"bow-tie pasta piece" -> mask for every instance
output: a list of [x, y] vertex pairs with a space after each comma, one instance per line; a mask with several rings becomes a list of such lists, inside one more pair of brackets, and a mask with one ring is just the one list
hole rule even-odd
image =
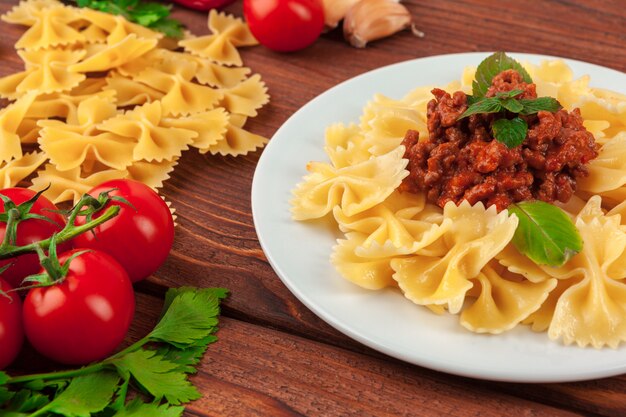
[[32, 0], [28, 1], [22, 1], [1, 17], [1, 20], [13, 24], [17, 24], [25, 26], [33, 26], [37, 21], [42, 12], [48, 9], [59, 6], [61, 4], [56, 0]]
[[37, 94], [36, 92], [30, 92], [12, 104], [0, 111], [0, 161], [5, 162], [22, 157], [22, 151], [20, 139], [17, 133], [20, 126], [24, 118], [35, 99]]
[[129, 178], [139, 181], [154, 189], [163, 187], [163, 182], [170, 178], [170, 174], [179, 161], [176, 157], [171, 160], [165, 160], [161, 162], [136, 161], [127, 168]]
[[518, 223], [517, 217], [511, 216], [505, 211], [498, 214], [494, 205], [486, 210], [481, 202], [471, 207], [467, 201], [463, 201], [459, 207], [452, 202], [445, 204], [443, 218], [451, 220], [451, 226], [438, 240], [447, 247], [447, 252], [441, 256], [425, 256], [418, 253], [412, 256], [392, 261], [392, 266], [396, 273], [394, 277], [407, 298], [419, 305], [447, 305], [449, 311], [454, 314], [459, 312], [463, 304], [467, 292], [473, 285], [470, 279], [476, 278], [483, 269], [508, 243], [512, 238]]
[[254, 134], [242, 128], [247, 120], [246, 116], [235, 114], [229, 115], [229, 121], [226, 132], [223, 138], [219, 140], [214, 144], [207, 147], [199, 149], [200, 153], [205, 153], [209, 152], [213, 155], [219, 154], [225, 156], [227, 155], [234, 156], [244, 155], [257, 149], [263, 146], [267, 143], [268, 139], [262, 136]]
[[94, 187], [104, 182], [109, 180], [128, 177], [128, 172], [125, 170], [121, 171], [112, 169], [99, 171], [83, 176], [81, 174], [81, 167], [77, 167], [66, 171], [61, 171], [55, 168], [54, 164], [46, 164], [45, 168], [39, 171], [37, 176], [32, 181], [31, 189], [38, 191], [47, 190], [42, 193], [45, 196], [56, 204], [67, 201], [71, 201], [76, 204], [84, 194]]
[[370, 146], [369, 151], [374, 155], [380, 155], [388, 152], [398, 147], [402, 142], [408, 130], [416, 130], [424, 137], [428, 137], [428, 131], [426, 125], [425, 111], [409, 105], [402, 101], [392, 100], [381, 95], [377, 95], [374, 100], [368, 104], [361, 119], [361, 125], [368, 145]]
[[480, 295], [468, 306], [464, 308], [460, 316], [460, 323], [469, 330], [480, 333], [498, 334], [511, 329], [525, 319], [532, 313], [539, 309], [558, 282], [555, 278], [536, 283], [513, 276], [510, 280], [505, 276], [506, 270], [501, 267], [487, 265], [478, 275], [475, 280], [480, 289]]
[[576, 221], [576, 225], [585, 243], [582, 251], [571, 260], [571, 267], [576, 269], [582, 278], [565, 290], [556, 303], [553, 317], [548, 330], [549, 337], [555, 340], [561, 338], [567, 344], [576, 343], [582, 347], [590, 345], [598, 349], [606, 345], [616, 348], [620, 342], [626, 341], [626, 285], [623, 281], [626, 277], [626, 265], [623, 259], [626, 255], [626, 232], [620, 226], [620, 215], [611, 216], [599, 215], [595, 217], [585, 219], [579, 216]]
[[198, 133], [198, 136], [194, 138], [191, 146], [204, 150], [224, 139], [228, 129], [229, 119], [228, 113], [222, 108], [218, 108], [210, 111], [194, 114], [190, 116], [178, 118], [164, 118], [161, 124], [165, 127], [171, 127], [190, 130]]
[[207, 59], [197, 58], [195, 59], [198, 64], [198, 68], [195, 75], [198, 82], [216, 88], [232, 88], [239, 84], [247, 78], [251, 71], [250, 68], [244, 67], [228, 67], [217, 64]]
[[127, 78], [116, 72], [112, 72], [106, 79], [106, 89], [114, 91], [117, 101], [117, 105], [120, 107], [124, 107], [144, 104], [159, 100], [164, 96], [164, 93], [138, 81], [128, 78]]
[[346, 126], [339, 123], [330, 126], [326, 129], [325, 136], [325, 150], [332, 164], [336, 168], [342, 168], [362, 162], [368, 159], [372, 156], [365, 141], [365, 138], [360, 129], [357, 125], [353, 124]]
[[363, 288], [374, 290], [381, 289], [390, 286], [397, 286], [392, 277], [394, 272], [390, 265], [392, 258], [386, 257], [380, 257], [374, 258], [362, 257], [356, 254], [356, 248], [361, 247], [367, 236], [360, 233], [354, 232], [346, 234], [346, 239], [339, 239], [333, 250], [331, 257], [331, 262], [342, 276], [346, 279]]
[[578, 182], [578, 190], [592, 194], [597, 194], [603, 196], [622, 188], [626, 185], [626, 130], [618, 134], [603, 145], [599, 151], [598, 157], [588, 163], [589, 176], [580, 178]]
[[20, 182], [30, 175], [41, 165], [46, 161], [47, 157], [43, 152], [33, 152], [24, 154], [23, 156], [0, 165], [0, 185], [3, 189], [17, 186]]
[[85, 54], [85, 50], [77, 50], [47, 49], [39, 51], [29, 51], [21, 50], [17, 52], [25, 63], [25, 71], [9, 75], [0, 79], [0, 95], [5, 98], [14, 99], [19, 97], [28, 92], [34, 91], [43, 94], [57, 92], [68, 91], [77, 86], [87, 77], [83, 74], [75, 74], [67, 71], [67, 67], [79, 61]]
[[193, 138], [197, 137], [198, 133], [189, 130], [171, 127], [166, 127], [161, 125], [163, 114], [160, 101], [146, 104], [104, 121], [96, 126], [99, 130], [112, 133], [125, 138], [134, 143], [133, 160], [143, 160], [160, 162], [164, 160], [170, 160], [175, 157], [180, 157], [182, 151], [188, 149], [189, 144], [193, 143]]
[[237, 47], [258, 45], [258, 43], [243, 20], [227, 14], [218, 12], [214, 9], [209, 12], [208, 25], [212, 33], [211, 35], [192, 38], [181, 41], [178, 44], [188, 52], [224, 65], [230, 65], [241, 66], [242, 62]]
[[134, 80], [149, 86], [165, 94], [160, 100], [165, 114], [172, 115], [190, 114], [204, 111], [212, 109], [222, 97], [222, 93], [212, 88], [200, 85], [192, 82], [197, 67], [196, 63], [167, 61], [161, 64], [156, 68], [148, 68], [134, 77]]
[[70, 73], [80, 73], [99, 72], [108, 70], [122, 66], [140, 57], [156, 47], [157, 40], [139, 38], [134, 34], [130, 34], [116, 43], [108, 44], [103, 47], [99, 45], [94, 46], [96, 52], [80, 62], [69, 66], [68, 69]]
[[145, 39], [160, 40], [164, 36], [159, 32], [157, 32], [140, 25], [130, 22], [121, 16], [117, 16], [87, 8], [80, 8], [81, 17], [92, 25], [107, 33], [106, 42], [110, 45], [116, 44], [128, 37], [128, 35], [134, 35], [138, 38]]
[[414, 253], [430, 245], [442, 235], [450, 227], [450, 220], [442, 224], [443, 217], [439, 208], [425, 203], [425, 196], [394, 191], [385, 201], [363, 212], [350, 216], [345, 215], [338, 206], [334, 208], [333, 214], [341, 230], [345, 232], [357, 232], [365, 237], [362, 242], [355, 250], [358, 256], [370, 258], [400, 256]]
[[228, 112], [253, 117], [257, 116], [257, 110], [269, 102], [269, 97], [267, 93], [267, 88], [259, 75], [256, 74], [232, 88], [222, 90], [223, 96], [219, 103], [220, 106], [225, 108]]
[[319, 162], [311, 162], [307, 165], [307, 169], [310, 173], [304, 177], [304, 181], [298, 184], [292, 192], [294, 197], [291, 201], [292, 215], [295, 220], [302, 220], [320, 218], [329, 213], [334, 207], [339, 205], [341, 209], [348, 217], [366, 210], [385, 200], [400, 184], [409, 172], [405, 170], [408, 161], [403, 158], [405, 148], [401, 146], [387, 154], [369, 159], [358, 164], [337, 169], [328, 164]]
[[134, 143], [123, 137], [107, 132], [100, 132], [94, 127], [99, 123], [116, 115], [116, 106], [105, 99], [95, 96], [80, 103], [77, 110], [78, 124], [74, 125], [52, 120], [39, 122], [42, 128], [39, 144], [57, 169], [64, 171], [97, 161], [107, 167], [122, 170], [132, 163]]

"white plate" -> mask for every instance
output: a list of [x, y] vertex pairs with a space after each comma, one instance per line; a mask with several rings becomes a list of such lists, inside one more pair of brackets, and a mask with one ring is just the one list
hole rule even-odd
[[[276, 133], [264, 151], [255, 172], [252, 188], [252, 206], [254, 222], [261, 245], [271, 265], [290, 291], [318, 316], [343, 333], [372, 348], [399, 359], [428, 368], [459, 375], [494, 380], [522, 382], [563, 382], [612, 376], [626, 372], [626, 348], [597, 350], [590, 348], [584, 349], [551, 341], [545, 333], [534, 333], [526, 326], [518, 326], [513, 330], [497, 336], [474, 334], [461, 327], [455, 315], [438, 316], [404, 298], [398, 290], [366, 291], [341, 278], [328, 260], [336, 237], [328, 228], [317, 227], [309, 222], [296, 222], [291, 219], [289, 209], [290, 192], [306, 172], [305, 166], [310, 160], [328, 161], [323, 149], [325, 127], [336, 122], [357, 122], [364, 106], [377, 92], [398, 100], [415, 87], [427, 85], [445, 85], [450, 81], [460, 79], [463, 68], [468, 65], [477, 65], [488, 53], [467, 53], [417, 59], [378, 69], [342, 83], [320, 95], [296, 112]], [[577, 77], [590, 73], [592, 85], [626, 93], [626, 74], [599, 66], [566, 59]], [[553, 57], [525, 54], [510, 54], [517, 59], [536, 63]]]

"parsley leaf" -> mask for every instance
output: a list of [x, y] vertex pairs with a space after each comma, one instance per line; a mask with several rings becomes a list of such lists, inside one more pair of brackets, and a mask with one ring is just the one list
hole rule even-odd
[[201, 396], [197, 390], [187, 379], [185, 373], [175, 372], [179, 367], [179, 365], [166, 359], [156, 351], [142, 349], [128, 354], [115, 361], [115, 365], [121, 374], [126, 378], [131, 375], [135, 379], [137, 383], [158, 400], [165, 398], [168, 403], [176, 405], [200, 398]]
[[583, 241], [576, 227], [568, 215], [561, 209], [551, 204], [539, 200], [515, 203], [509, 206], [508, 210], [519, 218], [519, 223], [512, 241], [516, 248], [534, 262], [541, 265], [547, 265], [555, 267], [561, 266], [577, 253], [581, 251], [583, 246]]
[[516, 70], [522, 77], [526, 83], [532, 83], [532, 79], [528, 73], [519, 62], [508, 56], [503, 52], [496, 52], [482, 61], [478, 66], [473, 84], [473, 96], [484, 97], [491, 84], [494, 77], [501, 72], [505, 70], [512, 69]]
[[163, 33], [167, 36], [175, 38], [181, 38], [183, 34], [183, 26], [180, 21], [170, 18], [171, 6], [154, 2], [146, 2], [138, 0], [76, 0], [78, 7], [86, 7], [116, 15], [120, 15], [130, 21], [149, 28]]
[[522, 118], [517, 117], [513, 119], [499, 119], [493, 122], [491, 127], [495, 138], [504, 144], [510, 149], [511, 149], [522, 144], [526, 136], [528, 128], [527, 124]]
[[64, 391], [63, 391], [51, 402], [41, 409], [69, 417], [89, 417], [94, 413], [101, 411], [109, 404], [115, 392], [120, 376], [114, 372], [104, 371], [79, 376], [73, 379]]
[[524, 99], [518, 100], [523, 107], [524, 108], [517, 113], [524, 115], [528, 115], [536, 113], [540, 111], [548, 111], [554, 113], [561, 109], [562, 107], [559, 102], [555, 98], [549, 97], [540, 97], [536, 99]]
[[[203, 289], [184, 287], [179, 289], [170, 289], [166, 294], [161, 320], [150, 334], [122, 351], [102, 361], [74, 370], [66, 370], [44, 374], [12, 376], [0, 371], [0, 415], [22, 417], [29, 413], [36, 415], [59, 414], [68, 417], [86, 417], [92, 415], [118, 417], [179, 417], [184, 409], [178, 405], [200, 398], [200, 394], [188, 379], [189, 374], [196, 373], [195, 368], [209, 344], [217, 340], [214, 334], [217, 329], [220, 302], [229, 292], [222, 288], [209, 288]], [[138, 400], [128, 402], [128, 385], [133, 385], [148, 396], [153, 397], [154, 403], [144, 403]]]
[[207, 317], [216, 317], [219, 313], [219, 301], [226, 296], [227, 292], [223, 289], [193, 290], [182, 288], [172, 293], [165, 301], [164, 312], [160, 321], [154, 329], [147, 337], [155, 341], [163, 341], [179, 348], [183, 348], [192, 345], [205, 338], [213, 332], [217, 323], [217, 319], [207, 319]]
[[160, 405], [153, 403], [144, 403], [136, 397], [123, 409], [118, 411], [113, 417], [143, 417], [147, 416], [154, 417], [177, 417], [181, 416], [184, 410], [184, 407], [178, 406], [170, 407], [166, 404]]

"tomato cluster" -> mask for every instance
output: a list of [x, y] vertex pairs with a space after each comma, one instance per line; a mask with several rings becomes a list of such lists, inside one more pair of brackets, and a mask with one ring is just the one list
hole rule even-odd
[[[38, 255], [30, 253], [7, 259], [0, 264], [6, 268], [0, 274], [0, 370], [10, 364], [18, 354], [25, 336], [32, 346], [43, 355], [60, 363], [78, 365], [101, 359], [112, 353], [125, 337], [134, 315], [135, 303], [133, 284], [155, 272], [165, 260], [173, 244], [174, 226], [169, 207], [157, 193], [142, 183], [130, 180], [113, 180], [100, 185], [88, 192], [95, 199], [104, 192], [108, 197], [106, 205], [91, 216], [78, 214], [73, 224], [80, 227], [100, 216], [111, 206], [120, 206], [116, 216], [56, 247], [58, 258], [57, 266], [62, 275], [40, 285], [32, 285], [33, 274], [47, 274], [50, 278], [53, 273], [41, 267]], [[40, 195], [11, 232], [7, 231], [7, 223], [0, 221], [0, 242], [8, 232], [13, 234], [13, 245], [21, 246], [47, 239], [63, 230], [67, 221], [54, 204]], [[20, 188], [8, 188], [0, 192], [16, 206], [34, 199], [36, 194], [31, 190]], [[12, 288], [29, 288], [23, 300]], [[52, 263], [56, 262], [56, 252], [50, 249], [48, 257]], [[6, 204], [0, 209], [0, 217], [15, 209], [5, 210]]]

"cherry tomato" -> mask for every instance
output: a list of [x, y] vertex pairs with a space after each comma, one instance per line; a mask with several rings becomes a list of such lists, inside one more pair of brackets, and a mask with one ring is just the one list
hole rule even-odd
[[[24, 334], [22, 324], [22, 309], [20, 297], [14, 292], [8, 294], [10, 299], [0, 294], [0, 369], [7, 367], [17, 356], [22, 346]], [[9, 291], [12, 287], [5, 281], [0, 278], [0, 290], [5, 291]]]
[[252, 33], [260, 43], [269, 48], [281, 52], [290, 52], [305, 48], [314, 42], [320, 35], [324, 26], [324, 12], [321, 0], [244, 0], [244, 15]]
[[[24, 301], [23, 310], [24, 329], [27, 338], [36, 350], [47, 357], [63, 364], [80, 365], [105, 358], [112, 353], [123, 340], [131, 323], [134, 314], [135, 302], [132, 284], [122, 266], [107, 254], [92, 249], [71, 260], [68, 273], [62, 281], [51, 286], [34, 288], [29, 291]], [[62, 266], [68, 258], [81, 249], [76, 249], [59, 256], [59, 260]]]
[[[64, 217], [57, 212], [58, 208], [44, 196], [40, 196], [31, 209], [30, 213], [42, 215], [48, 218], [51, 222], [39, 219], [29, 219], [20, 221], [17, 227], [17, 233], [16, 244], [21, 246], [46, 239], [62, 229], [66, 223]], [[0, 261], [0, 267], [11, 264], [9, 268], [2, 273], [2, 277], [13, 287], [18, 287], [26, 276], [37, 273], [40, 268], [37, 253], [21, 255], [17, 257]], [[7, 188], [0, 191], [0, 193], [8, 197], [17, 205], [30, 199], [37, 193], [29, 189], [21, 188]], [[6, 230], [6, 223], [0, 221], [0, 241], [4, 238]], [[57, 250], [61, 253], [71, 248], [71, 244], [67, 243], [59, 246]], [[4, 212], [4, 205], [0, 200], [0, 213]]]
[[234, 0], [175, 0], [175, 2], [186, 7], [202, 11], [207, 11], [214, 8], [219, 8], [225, 6], [234, 2]]
[[[174, 238], [174, 228], [172, 216], [168, 206], [158, 194], [143, 183], [132, 180], [121, 179], [108, 181], [90, 190], [89, 194], [96, 197], [102, 192], [116, 189], [108, 195], [122, 197], [133, 206], [115, 201], [108, 203], [120, 206], [120, 211], [117, 216], [93, 229], [94, 233], [89, 232], [81, 234], [73, 240], [76, 247], [97, 249], [107, 253], [116, 259], [124, 268], [133, 282], [141, 280], [153, 273], [164, 263], [172, 247]], [[85, 221], [85, 217], [78, 217], [76, 223], [82, 225]]]

